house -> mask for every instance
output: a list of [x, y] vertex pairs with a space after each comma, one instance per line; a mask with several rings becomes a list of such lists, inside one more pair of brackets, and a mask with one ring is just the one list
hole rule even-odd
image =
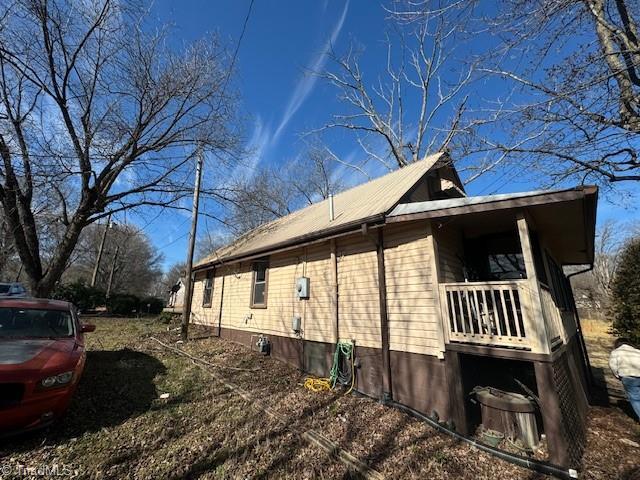
[[184, 300], [185, 294], [185, 286], [182, 278], [180, 278], [171, 288], [169, 291], [169, 298], [166, 309], [181, 311], [183, 307]]
[[[597, 189], [593, 187], [499, 195], [468, 197], [447, 154], [437, 154], [259, 227], [195, 265], [192, 322], [211, 326], [219, 336], [254, 347], [259, 335], [269, 340], [271, 355], [316, 375], [327, 375], [338, 339], [350, 339], [355, 346], [356, 391], [385, 401], [390, 399], [448, 423], [463, 434], [472, 434], [478, 425], [478, 407], [469, 400], [475, 386], [491, 386], [513, 392], [529, 391], [539, 399], [540, 426], [546, 434], [551, 461], [567, 467], [579, 463], [585, 440], [585, 420], [590, 376], [570, 285], [562, 270], [564, 265], [593, 263]], [[303, 295], [295, 288], [302, 281]]]

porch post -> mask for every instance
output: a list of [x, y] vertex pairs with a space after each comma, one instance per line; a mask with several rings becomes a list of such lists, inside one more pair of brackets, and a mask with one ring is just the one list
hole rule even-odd
[[551, 461], [562, 466], [568, 467], [570, 463], [568, 452], [568, 445], [563, 432], [563, 420], [559, 397], [555, 387], [553, 376], [553, 363], [536, 361], [534, 365], [538, 394], [542, 405], [540, 406], [542, 413], [543, 428], [547, 438], [549, 454]]
[[438, 349], [438, 358], [444, 359], [445, 345], [448, 341], [448, 326], [445, 330], [445, 325], [448, 325], [448, 319], [445, 319], [443, 314], [441, 294], [439, 285], [440, 281], [439, 258], [437, 241], [434, 235], [432, 223], [429, 219], [427, 222], [427, 235], [428, 249], [430, 256], [431, 264], [430, 264], [432, 284], [437, 312], [437, 316], [440, 321], [437, 330], [438, 340], [439, 344]]
[[523, 256], [525, 267], [528, 298], [527, 297], [526, 302], [521, 298], [521, 308], [526, 305], [526, 316], [529, 320], [527, 337], [533, 329], [531, 337], [536, 345], [535, 353], [550, 354], [550, 344], [542, 309], [540, 288], [537, 276], [531, 243], [528, 224], [524, 212], [517, 213], [517, 225]]

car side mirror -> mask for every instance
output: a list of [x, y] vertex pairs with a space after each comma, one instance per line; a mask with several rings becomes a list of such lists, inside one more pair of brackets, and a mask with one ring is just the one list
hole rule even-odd
[[96, 330], [96, 326], [92, 324], [82, 324], [81, 327], [81, 332], [84, 333], [93, 332]]

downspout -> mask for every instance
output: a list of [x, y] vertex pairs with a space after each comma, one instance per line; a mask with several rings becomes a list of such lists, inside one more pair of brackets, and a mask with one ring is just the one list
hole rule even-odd
[[221, 338], [221, 322], [223, 305], [224, 293], [224, 287], [226, 274], [222, 276], [222, 281], [221, 292], [219, 309], [218, 316], [218, 332], [217, 336]]
[[330, 240], [332, 275], [332, 300], [333, 306], [332, 313], [336, 345], [339, 340], [339, 303], [338, 299], [339, 295], [338, 272], [337, 259], [337, 251], [336, 242], [335, 238]]
[[575, 316], [580, 348], [584, 359], [584, 367], [590, 390], [592, 390], [595, 383], [586, 345], [584, 338], [579, 315], [576, 306], [572, 288], [569, 279], [574, 276], [591, 271], [594, 267], [593, 262], [587, 268], [569, 274], [566, 277], [569, 283], [572, 295], [571, 294], [572, 307], [573, 307]]
[[379, 227], [376, 244], [377, 250], [378, 280], [379, 294], [380, 321], [381, 333], [382, 355], [382, 376], [383, 384], [382, 403], [387, 403], [392, 401], [393, 397], [391, 377], [390, 348], [389, 344], [390, 340], [387, 305], [386, 278], [384, 256], [383, 231], [382, 227]]

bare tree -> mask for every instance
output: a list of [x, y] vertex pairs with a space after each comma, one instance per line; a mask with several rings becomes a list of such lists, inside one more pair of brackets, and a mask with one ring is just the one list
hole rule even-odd
[[4, 281], [15, 280], [15, 278], [9, 278], [9, 272], [10, 268], [15, 259], [15, 248], [12, 236], [7, 223], [3, 215], [0, 212], [0, 273]]
[[335, 194], [343, 190], [344, 186], [340, 179], [335, 176], [337, 157], [329, 148], [316, 142], [309, 145], [302, 157], [293, 162], [289, 163], [284, 173], [284, 177], [287, 183], [291, 185], [295, 191], [296, 203], [309, 205], [328, 198], [330, 194]]
[[[207, 231], [197, 239], [196, 246], [196, 259], [200, 260], [209, 255], [214, 251], [228, 243], [231, 239], [230, 235], [223, 233]], [[180, 277], [175, 277], [174, 282]]]
[[113, 293], [126, 293], [144, 296], [152, 293], [163, 274], [161, 269], [162, 255], [156, 251], [147, 235], [134, 225], [115, 223], [110, 227], [106, 224], [94, 224], [84, 229], [74, 252], [74, 260], [65, 271], [61, 279], [65, 283], [79, 280], [89, 283], [98, 255], [98, 245], [105, 228], [109, 228], [104, 247], [104, 253], [98, 266], [96, 287], [106, 292], [109, 290]]
[[[190, 194], [186, 181], [191, 173], [191, 157], [198, 143], [221, 156], [235, 147], [237, 140], [233, 130], [233, 97], [225, 93], [229, 74], [225, 50], [214, 37], [190, 46], [179, 52], [168, 46], [166, 29], [155, 31], [144, 23], [143, 10], [130, 2], [107, 0], [72, 1], [68, 0], [16, 0], [0, 5], [0, 201], [17, 251], [34, 294], [46, 296], [64, 271], [82, 231], [86, 226], [112, 213], [143, 206], [179, 208], [179, 199]], [[57, 216], [47, 222], [55, 223], [60, 235], [54, 245], [43, 246], [37, 210], [44, 205]]]
[[372, 81], [367, 79], [360, 65], [359, 54], [353, 47], [345, 56], [331, 55], [335, 68], [319, 74], [338, 89], [338, 95], [346, 110], [336, 115], [322, 129], [344, 129], [355, 133], [358, 141], [367, 156], [390, 170], [403, 167], [421, 159], [428, 154], [449, 149], [455, 137], [467, 129], [466, 108], [474, 67], [463, 63], [457, 56], [460, 51], [460, 30], [443, 16], [425, 16], [406, 28], [397, 26], [387, 37], [386, 70], [382, 76]]
[[640, 132], [640, 2], [628, 0], [503, 0], [491, 8], [476, 0], [453, 1], [445, 9], [438, 0], [396, 2], [394, 13], [397, 18], [410, 22], [438, 16], [470, 19], [472, 11], [477, 44], [487, 44], [490, 50], [479, 56], [486, 82], [502, 94], [497, 106], [485, 117], [484, 128], [491, 123], [495, 128], [492, 134], [477, 136], [483, 141], [475, 147], [488, 154], [490, 167], [510, 162], [526, 171], [542, 171], [556, 183], [569, 179], [610, 186], [618, 182], [640, 180], [638, 149]]
[[619, 226], [617, 222], [613, 221], [608, 221], [601, 226], [596, 237], [595, 254], [593, 273], [598, 292], [607, 300], [610, 296], [612, 283], [618, 264], [618, 259], [624, 239], [620, 237]]
[[594, 264], [593, 269], [588, 272], [573, 277], [572, 282], [578, 298], [586, 298], [595, 305], [599, 305], [599, 309], [603, 312], [607, 310], [611, 296], [611, 289], [614, 276], [619, 266], [619, 256], [624, 246], [630, 238], [634, 238], [637, 225], [622, 225], [619, 221], [608, 220], [599, 227], [596, 235]]
[[[275, 219], [289, 214], [298, 209], [325, 199], [331, 194], [339, 193], [345, 186], [335, 175], [337, 163], [333, 154], [328, 148], [315, 143], [309, 146], [304, 153], [284, 166], [272, 166], [264, 168], [246, 177], [240, 178], [231, 184], [224, 193], [226, 197], [227, 214], [224, 221], [233, 235], [237, 236]], [[212, 243], [220, 246], [221, 237], [214, 237]], [[199, 253], [210, 254], [213, 249], [206, 252], [199, 249]]]
[[236, 179], [227, 189], [226, 214], [224, 220], [233, 236], [238, 236], [276, 218], [282, 217], [292, 212], [291, 203], [293, 197], [291, 189], [275, 169], [269, 168], [263, 168], [247, 176]]
[[170, 287], [177, 283], [180, 279], [184, 278], [186, 269], [186, 264], [183, 262], [177, 262], [169, 267], [169, 269], [164, 273], [164, 277], [166, 280], [168, 286]]
[[186, 271], [186, 263], [182, 262], [178, 262], [171, 265], [163, 274], [159, 281], [154, 285], [154, 296], [168, 300], [172, 287], [177, 284], [179, 280], [184, 278]]

